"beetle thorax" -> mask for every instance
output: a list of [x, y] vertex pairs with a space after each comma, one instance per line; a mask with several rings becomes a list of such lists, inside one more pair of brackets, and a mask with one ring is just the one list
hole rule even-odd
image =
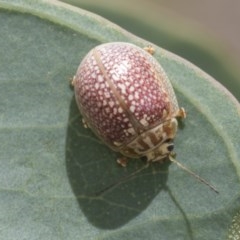
[[118, 147], [118, 151], [119, 151], [124, 155], [129, 157], [138, 158], [143, 156], [147, 157], [148, 161], [158, 161], [168, 156], [172, 152], [173, 148], [173, 140], [176, 134], [178, 124], [176, 118], [171, 119], [166, 121], [151, 129], [149, 129], [142, 133], [138, 135], [135, 139], [128, 143], [124, 145]]

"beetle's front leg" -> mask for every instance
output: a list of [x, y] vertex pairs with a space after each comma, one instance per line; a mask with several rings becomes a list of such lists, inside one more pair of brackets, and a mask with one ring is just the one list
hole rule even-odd
[[126, 157], [121, 157], [117, 159], [117, 162], [120, 166], [125, 167], [127, 166], [128, 160]]
[[149, 46], [142, 48], [150, 54], [153, 55], [155, 52], [155, 48], [154, 50], [153, 46], [149, 45]]

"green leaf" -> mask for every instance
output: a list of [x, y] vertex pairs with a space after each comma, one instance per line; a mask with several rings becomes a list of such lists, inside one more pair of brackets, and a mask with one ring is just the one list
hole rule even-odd
[[240, 150], [239, 146], [240, 126], [240, 106], [233, 96], [209, 76], [188, 62], [158, 47], [155, 56], [164, 68], [173, 84], [180, 104], [187, 110], [188, 116], [179, 131], [175, 142], [178, 160], [214, 185], [220, 191], [218, 195], [173, 164], [154, 164], [126, 182], [122, 183], [98, 196], [93, 195], [145, 164], [141, 161], [135, 160], [130, 162], [128, 167], [123, 169], [116, 164], [117, 153], [111, 151], [88, 130], [83, 128], [72, 90], [69, 86], [69, 80], [75, 73], [79, 63], [86, 53], [93, 47], [104, 42], [117, 41], [131, 42], [142, 47], [148, 45], [147, 42], [130, 34], [111, 23], [97, 16], [73, 7], [54, 1], [0, 0], [0, 20], [1, 24], [0, 51], [0, 143], [0, 239], [82, 239], [197, 239], [226, 239], [233, 216], [240, 207], [239, 177], [240, 173]]

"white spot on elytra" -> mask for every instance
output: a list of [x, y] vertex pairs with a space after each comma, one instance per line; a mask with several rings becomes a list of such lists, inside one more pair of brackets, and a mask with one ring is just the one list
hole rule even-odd
[[110, 93], [108, 92], [104, 92], [104, 94], [106, 98], [110, 98]]
[[112, 101], [111, 101], [108, 103], [111, 108], [114, 106], [114, 102]]
[[118, 64], [116, 67], [116, 69], [118, 73], [123, 75], [128, 73], [128, 69], [132, 68], [131, 67], [131, 64], [127, 61], [125, 60], [120, 63], [122, 64]]
[[115, 81], [119, 81], [120, 80], [120, 76], [118, 74], [114, 73], [112, 76], [112, 79]]
[[140, 73], [140, 69], [141, 70], [139, 67], [135, 67], [135, 69], [134, 69], [136, 73]]
[[130, 107], [130, 111], [133, 112], [135, 111], [135, 106], [131, 105]]
[[122, 94], [126, 94], [126, 86], [123, 84], [118, 84], [118, 86], [121, 90]]
[[98, 66], [95, 66], [94, 68], [94, 72], [95, 70], [97, 73], [98, 69]]
[[[128, 87], [129, 85], [130, 87], [130, 82], [128, 81], [126, 81], [127, 79], [125, 77], [125, 85]], [[124, 80], [124, 78], [121, 79]]]
[[130, 101], [133, 100], [133, 95], [131, 93], [128, 97], [129, 102]]
[[97, 83], [99, 82], [95, 83], [95, 89], [97, 90], [99, 87], [99, 83]]
[[134, 95], [135, 99], [139, 99], [139, 95], [138, 92], [134, 92], [136, 93]]
[[126, 76], [122, 76], [121, 79], [122, 81], [126, 81], [127, 79], [127, 77]]
[[97, 81], [99, 82], [103, 82], [103, 80], [104, 80], [102, 75], [98, 75]]
[[145, 126], [148, 126], [149, 124], [146, 120], [145, 118], [144, 118], [140, 120], [140, 123]]
[[122, 113], [123, 111], [123, 110], [120, 106], [118, 109], [118, 113]]
[[144, 83], [143, 79], [142, 79], [138, 82], [142, 85], [144, 84]]
[[135, 88], [133, 87], [135, 86], [131, 86], [129, 89], [130, 92], [133, 92]]

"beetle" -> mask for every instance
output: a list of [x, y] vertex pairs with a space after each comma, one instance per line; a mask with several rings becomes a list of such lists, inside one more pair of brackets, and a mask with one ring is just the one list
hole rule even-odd
[[[73, 80], [76, 102], [83, 118], [84, 125], [88, 127], [107, 145], [115, 151], [119, 152], [124, 156], [128, 158], [136, 158], [147, 157], [147, 163], [156, 162], [161, 162], [167, 158], [174, 162], [173, 155], [174, 144], [173, 142], [177, 132], [178, 124], [177, 118], [186, 118], [186, 113], [184, 108], [180, 108], [172, 86], [165, 72], [162, 67], [152, 55], [154, 49], [150, 47], [143, 49], [130, 43], [120, 42], [113, 42], [99, 45], [92, 49], [83, 59], [78, 68]], [[126, 166], [125, 158], [118, 161], [121, 165]], [[205, 182], [200, 177], [196, 175], [199, 180]], [[176, 163], [186, 170], [179, 162]], [[187, 171], [194, 175], [189, 169]]]
[[133, 158], [146, 157], [148, 161], [160, 161], [173, 152], [173, 140], [177, 131], [177, 122], [176, 117], [185, 118], [186, 114], [183, 108], [179, 108], [175, 94], [166, 74], [158, 62], [147, 51], [129, 43], [115, 42], [100, 45], [91, 50], [83, 60], [78, 69], [74, 79], [74, 86], [76, 101], [85, 123], [105, 143], [111, 148], [116, 151], [127, 157]]

